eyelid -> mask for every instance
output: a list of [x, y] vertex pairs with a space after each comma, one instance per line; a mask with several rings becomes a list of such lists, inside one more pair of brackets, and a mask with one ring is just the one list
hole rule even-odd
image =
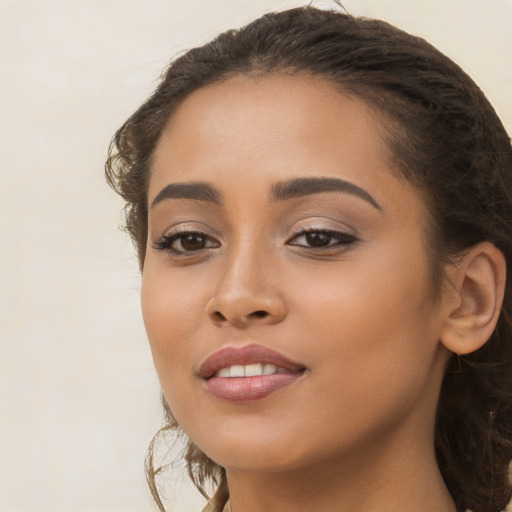
[[155, 239], [159, 239], [165, 237], [169, 237], [177, 234], [196, 233], [202, 233], [206, 236], [213, 238], [220, 239], [220, 235], [211, 227], [201, 222], [193, 221], [183, 221], [172, 225], [159, 232], [162, 234], [155, 235]]
[[[355, 229], [350, 226], [339, 221], [328, 217], [315, 217], [302, 220], [296, 223], [292, 229], [292, 234], [286, 239], [286, 244], [310, 252], [312, 251], [318, 253], [323, 251], [328, 252], [338, 251], [346, 249], [351, 245], [360, 241], [360, 239]], [[309, 243], [294, 243], [302, 237], [306, 237], [313, 234], [320, 234], [329, 235], [330, 241], [325, 245], [320, 245], [316, 246]]]
[[[175, 257], [196, 255], [210, 249], [220, 247], [221, 243], [216, 235], [211, 234], [211, 229], [201, 223], [193, 223], [187, 224], [181, 223], [167, 229], [164, 234], [158, 237], [153, 241], [152, 245], [154, 249], [166, 252]], [[208, 246], [194, 250], [175, 250], [172, 246], [175, 242], [186, 235], [195, 235], [203, 237], [208, 241], [214, 241], [213, 245]]]
[[300, 233], [317, 231], [322, 232], [338, 232], [352, 237], [359, 238], [357, 231], [351, 226], [337, 219], [329, 217], [321, 217], [315, 216], [315, 217], [304, 219], [294, 223], [290, 230], [293, 236], [294, 236]]
[[[315, 250], [325, 250], [338, 248], [352, 244], [360, 240], [353, 235], [340, 230], [314, 229], [306, 229], [297, 233], [288, 240], [287, 244], [293, 246], [302, 247]], [[300, 239], [302, 237], [306, 237], [314, 234], [319, 234], [326, 235], [335, 241], [335, 243], [330, 243], [324, 246], [318, 246], [296, 243], [292, 243], [292, 241]]]

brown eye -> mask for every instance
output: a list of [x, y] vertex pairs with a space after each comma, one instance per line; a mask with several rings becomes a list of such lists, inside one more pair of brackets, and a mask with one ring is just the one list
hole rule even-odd
[[346, 247], [358, 241], [358, 239], [353, 235], [339, 231], [317, 230], [312, 230], [310, 231], [303, 231], [296, 235], [289, 241], [289, 245], [312, 249], [333, 249]]
[[178, 244], [182, 250], [189, 251], [194, 251], [202, 249], [206, 246], [206, 237], [199, 234], [190, 234], [183, 236], [175, 241], [175, 244]]
[[220, 245], [218, 241], [200, 232], [183, 232], [164, 236], [154, 245], [155, 249], [165, 251], [177, 255], [197, 252], [219, 247]]
[[330, 244], [332, 239], [332, 235], [328, 233], [315, 232], [305, 234], [305, 239], [308, 245], [312, 247], [324, 247]]

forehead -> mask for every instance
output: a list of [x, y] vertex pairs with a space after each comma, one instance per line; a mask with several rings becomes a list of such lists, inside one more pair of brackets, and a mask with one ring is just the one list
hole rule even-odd
[[313, 175], [331, 176], [349, 180], [365, 188], [375, 190], [377, 196], [386, 194], [386, 189], [396, 185], [389, 151], [382, 135], [385, 129], [384, 123], [378, 113], [363, 101], [345, 93], [327, 79], [303, 74], [276, 74], [266, 75], [240, 75], [202, 88], [189, 95], [179, 106], [170, 119], [160, 139], [153, 157], [149, 193], [149, 200], [155, 197], [159, 190], [170, 182], [205, 181], [222, 186], [236, 181], [251, 190], [276, 181]]
[[[192, 116], [200, 116], [203, 124], [218, 131], [224, 126], [229, 130], [230, 126], [229, 120], [233, 123], [244, 121], [249, 118], [254, 122], [246, 128], [262, 129], [275, 132], [284, 128], [290, 133], [306, 127], [319, 129], [327, 120], [325, 114], [327, 109], [335, 116], [341, 114], [345, 117], [349, 112], [343, 107], [349, 103], [358, 112], [358, 122], [373, 122], [376, 115], [370, 107], [354, 96], [344, 92], [331, 81], [322, 77], [305, 74], [286, 74], [277, 72], [269, 74], [241, 74], [203, 87], [189, 95], [176, 110], [168, 122], [167, 131], [171, 132], [178, 126], [183, 129], [183, 123]], [[270, 120], [279, 121], [276, 126], [269, 125]], [[350, 122], [357, 120], [354, 115]]]
[[243, 74], [203, 87], [189, 95], [178, 107], [167, 123], [162, 139], [192, 137], [200, 144], [216, 136], [217, 144], [224, 135], [228, 135], [232, 141], [234, 136], [239, 140], [250, 137], [255, 145], [259, 140], [268, 143], [270, 134], [277, 144], [282, 144], [294, 138], [302, 138], [305, 144], [315, 133], [324, 138], [335, 138], [339, 124], [351, 125], [351, 135], [345, 132], [344, 137], [359, 138], [364, 132], [375, 135], [374, 148], [377, 144], [385, 149], [376, 128], [380, 118], [374, 110], [360, 99], [343, 92], [334, 84], [325, 78], [302, 74], [291, 75], [276, 73], [267, 75]]

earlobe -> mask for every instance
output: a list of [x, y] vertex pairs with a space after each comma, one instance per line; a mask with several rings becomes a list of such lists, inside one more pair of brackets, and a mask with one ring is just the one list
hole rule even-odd
[[449, 350], [460, 355], [470, 353], [477, 350], [485, 344], [494, 331], [501, 309], [504, 294], [506, 273], [506, 266], [503, 254], [491, 242], [482, 242], [472, 247], [452, 269], [450, 273], [452, 288], [450, 292], [452, 299], [448, 308], [444, 326], [441, 333], [440, 339], [443, 345]]

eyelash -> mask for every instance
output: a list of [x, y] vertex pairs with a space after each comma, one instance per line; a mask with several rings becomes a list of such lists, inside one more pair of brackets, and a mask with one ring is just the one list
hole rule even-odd
[[[221, 245], [211, 237], [200, 231], [186, 230], [188, 231], [182, 231], [172, 234], [163, 236], [154, 244], [154, 248], [158, 250], [170, 252], [174, 255], [183, 255], [197, 253], [203, 250], [219, 247]], [[187, 237], [195, 237], [204, 239], [206, 243], [213, 241], [216, 243], [209, 247], [203, 247], [193, 250], [182, 249], [180, 250], [173, 247], [174, 243], [180, 240], [182, 241]]]
[[[202, 251], [220, 247], [220, 243], [213, 238], [200, 231], [192, 231], [183, 231], [168, 235], [164, 235], [154, 244], [154, 248], [161, 251], [166, 251], [176, 256], [183, 256], [196, 254]], [[342, 247], [347, 247], [359, 240], [353, 235], [340, 231], [321, 229], [308, 229], [302, 228], [288, 240], [287, 244], [308, 249], [315, 251], [327, 251]], [[182, 242], [187, 237], [196, 237], [204, 240], [204, 243], [211, 245], [193, 249], [177, 249], [173, 246], [178, 240]], [[318, 235], [330, 238], [328, 245], [318, 246], [298, 244], [290, 242], [306, 236]], [[335, 243], [331, 243], [334, 239]]]
[[[324, 251], [331, 250], [342, 247], [346, 247], [358, 241], [358, 240], [355, 236], [345, 232], [325, 229], [311, 229], [302, 228], [288, 242], [288, 244], [311, 249], [318, 251]], [[301, 237], [307, 237], [313, 235], [319, 235], [331, 238], [330, 242], [334, 239], [336, 243], [329, 243], [328, 245], [315, 247], [311, 245], [303, 245], [291, 243], [291, 241], [296, 240]]]

